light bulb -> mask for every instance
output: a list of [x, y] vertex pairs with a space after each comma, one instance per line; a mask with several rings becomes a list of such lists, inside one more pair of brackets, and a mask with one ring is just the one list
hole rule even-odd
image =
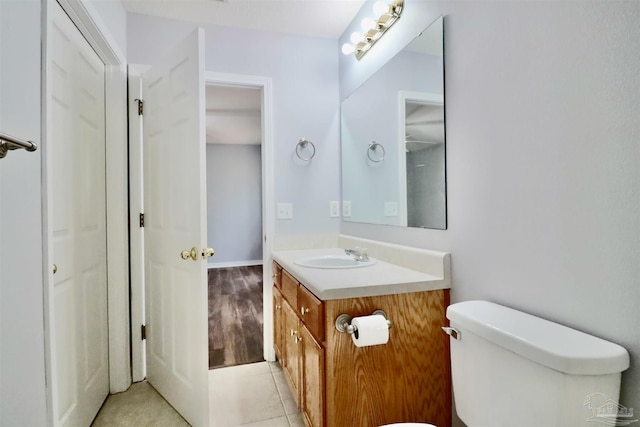
[[383, 2], [383, 1], [379, 1], [374, 4], [373, 8], [374, 16], [377, 18], [389, 12], [389, 5]]
[[371, 18], [364, 18], [361, 22], [361, 28], [364, 33], [368, 32], [371, 29], [375, 28], [377, 24], [375, 20]]
[[351, 44], [347, 43], [346, 43], [342, 45], [342, 52], [343, 54], [348, 55], [354, 53], [355, 49], [355, 46]]
[[351, 34], [350, 39], [353, 44], [356, 45], [360, 42], [364, 40], [364, 35], [360, 33], [356, 32], [355, 32]]

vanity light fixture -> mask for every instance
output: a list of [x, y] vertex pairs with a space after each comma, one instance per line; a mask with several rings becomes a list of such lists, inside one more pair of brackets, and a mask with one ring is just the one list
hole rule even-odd
[[374, 18], [364, 18], [361, 23], [362, 33], [354, 32], [350, 36], [351, 43], [345, 43], [342, 47], [343, 54], [348, 55], [354, 53], [357, 59], [360, 60], [384, 34], [390, 28], [395, 24], [400, 17], [403, 10], [404, 0], [392, 0], [391, 4], [380, 1], [376, 2], [373, 7]]

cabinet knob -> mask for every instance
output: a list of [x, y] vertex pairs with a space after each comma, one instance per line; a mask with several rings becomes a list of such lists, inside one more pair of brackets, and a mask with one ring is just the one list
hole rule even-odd
[[283, 307], [280, 305], [275, 305], [275, 309], [278, 310], [279, 310]]
[[277, 279], [279, 276], [279, 274], [278, 273], [274, 273], [272, 276], [273, 279]]
[[303, 316], [310, 311], [310, 309], [303, 306], [302, 306], [300, 310], [301, 311], [301, 315], [303, 315]]
[[296, 336], [295, 335], [294, 340], [296, 344], [302, 341], [303, 338], [301, 337]]
[[292, 329], [290, 329], [290, 334], [292, 337], [296, 335], [299, 332]]

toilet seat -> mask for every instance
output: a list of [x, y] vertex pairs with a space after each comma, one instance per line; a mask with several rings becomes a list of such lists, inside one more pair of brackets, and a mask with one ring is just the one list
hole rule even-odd
[[432, 424], [420, 423], [395, 423], [393, 424], [389, 424], [381, 426], [379, 427], [437, 427], [433, 425]]

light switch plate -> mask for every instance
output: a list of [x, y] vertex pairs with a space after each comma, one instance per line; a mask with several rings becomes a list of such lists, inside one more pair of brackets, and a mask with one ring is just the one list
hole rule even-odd
[[293, 217], [293, 208], [291, 203], [278, 203], [277, 206], [277, 219], [292, 219]]
[[332, 218], [339, 217], [340, 215], [340, 205], [339, 201], [330, 201], [329, 208], [329, 216]]
[[384, 205], [384, 216], [387, 217], [393, 217], [398, 216], [398, 203], [396, 202], [385, 202]]
[[342, 204], [342, 216], [346, 218], [351, 217], [351, 201], [343, 201]]

